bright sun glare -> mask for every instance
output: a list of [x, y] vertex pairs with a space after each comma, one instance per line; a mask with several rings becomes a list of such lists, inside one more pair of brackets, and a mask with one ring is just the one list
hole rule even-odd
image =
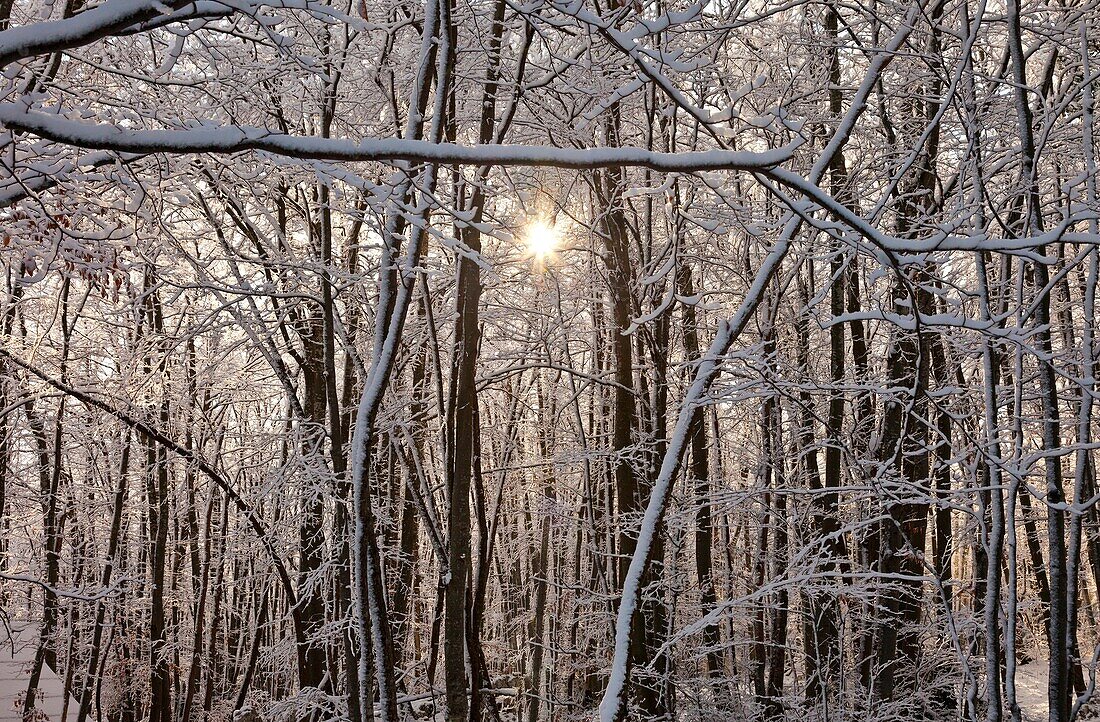
[[528, 248], [532, 255], [541, 260], [546, 258], [554, 252], [557, 246], [558, 238], [557, 233], [553, 227], [541, 221], [532, 224], [527, 228], [526, 235]]

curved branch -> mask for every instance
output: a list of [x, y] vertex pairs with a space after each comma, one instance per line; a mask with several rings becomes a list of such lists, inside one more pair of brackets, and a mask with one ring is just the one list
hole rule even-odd
[[272, 541], [269, 533], [254, 510], [233, 487], [215, 468], [196, 453], [168, 437], [165, 433], [147, 423], [135, 418], [86, 392], [70, 386], [51, 377], [43, 371], [5, 349], [0, 347], [0, 356], [33, 375], [48, 385], [81, 402], [109, 414], [128, 426], [142, 433], [186, 460], [195, 464], [197, 468], [220, 488], [248, 521], [250, 526], [263, 545], [276, 571], [287, 598], [297, 635], [303, 630], [292, 580]]

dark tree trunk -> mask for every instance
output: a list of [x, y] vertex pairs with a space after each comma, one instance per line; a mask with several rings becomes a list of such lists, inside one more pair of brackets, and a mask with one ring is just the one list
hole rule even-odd
[[[706, 429], [706, 407], [699, 407], [693, 413], [690, 434], [691, 462], [689, 469], [699, 501], [696, 516], [694, 547], [696, 564], [696, 574], [700, 590], [700, 600], [703, 614], [707, 614], [715, 608], [717, 599], [713, 576], [713, 526], [711, 506], [710, 460]], [[685, 353], [689, 361], [700, 358], [698, 323], [695, 306], [686, 302], [681, 307]], [[720, 642], [720, 629], [717, 620], [707, 623], [703, 633], [703, 644], [706, 651], [706, 675], [717, 676], [721, 673], [721, 661], [717, 648]], [[685, 298], [692, 298], [695, 294], [691, 268], [685, 264], [678, 270], [678, 292]]]

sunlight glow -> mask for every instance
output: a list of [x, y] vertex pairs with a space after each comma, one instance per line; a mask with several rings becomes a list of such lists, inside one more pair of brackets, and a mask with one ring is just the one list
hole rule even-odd
[[529, 252], [537, 259], [543, 260], [553, 254], [558, 244], [558, 233], [553, 227], [542, 221], [537, 221], [528, 226], [526, 233], [526, 238]]

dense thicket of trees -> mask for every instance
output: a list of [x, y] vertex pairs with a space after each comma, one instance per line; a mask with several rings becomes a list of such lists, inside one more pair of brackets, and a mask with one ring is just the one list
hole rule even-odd
[[1100, 274], [1094, 93], [1100, 59], [1100, 5], [1015, 1], [875, 0], [871, 3], [494, 0], [172, 0], [0, 0], [0, 258], [0, 623], [33, 629], [38, 647], [20, 703], [31, 720], [43, 671], [54, 670], [72, 696], [68, 719], [166, 722], [238, 719], [247, 710], [267, 720], [519, 719], [1021, 720], [1020, 666], [1044, 669], [1050, 722], [1091, 719], [1100, 644], [1100, 493], [1096, 478], [1096, 291]]

